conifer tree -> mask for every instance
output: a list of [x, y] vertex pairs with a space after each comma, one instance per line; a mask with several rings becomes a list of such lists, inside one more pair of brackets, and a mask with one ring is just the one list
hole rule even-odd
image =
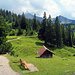
[[55, 40], [55, 31], [54, 30], [56, 29], [53, 29], [53, 25], [51, 20], [51, 16], [49, 14], [49, 17], [47, 21], [47, 24], [45, 32], [45, 42], [51, 44], [49, 45], [54, 46], [56, 41]]
[[22, 33], [21, 28], [22, 27], [18, 26], [18, 31], [17, 35], [21, 35]]
[[74, 44], [74, 41], [73, 43], [74, 39], [74, 30], [72, 30], [72, 44]]
[[61, 34], [59, 21], [57, 16], [56, 18], [55, 23], [56, 26], [56, 30], [55, 28], [56, 32], [56, 41], [57, 47], [62, 47], [62, 39]]
[[71, 34], [71, 25], [69, 23], [68, 28], [68, 45], [72, 47], [72, 43]]
[[45, 40], [45, 31], [47, 23], [46, 16], [46, 12], [44, 12], [44, 14], [42, 24], [38, 34], [38, 38], [41, 40]]
[[33, 23], [33, 30], [37, 31], [38, 25], [36, 18], [36, 14], [34, 14]]
[[66, 39], [65, 36], [66, 38], [65, 33], [65, 27], [66, 26], [62, 25], [62, 34], [63, 44], [66, 45]]
[[2, 16], [1, 15], [0, 13], [0, 45], [6, 42], [6, 38], [7, 32], [5, 26], [5, 22]]
[[17, 17], [15, 23], [14, 28], [17, 29], [19, 25], [19, 23], [18, 18]]
[[28, 24], [26, 19], [24, 13], [22, 14], [21, 25], [20, 23], [21, 29], [26, 29], [26, 27]]
[[7, 47], [6, 44], [7, 44], [6, 41], [7, 41], [6, 37], [7, 33], [5, 25], [5, 21], [1, 15], [0, 13], [0, 54], [7, 52], [5, 51]]

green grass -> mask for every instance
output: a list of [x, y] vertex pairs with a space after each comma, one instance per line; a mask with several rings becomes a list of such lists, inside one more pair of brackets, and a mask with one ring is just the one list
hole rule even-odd
[[[40, 41], [37, 37], [23, 37], [23, 38], [16, 40], [11, 41], [13, 49], [14, 52], [15, 50], [15, 52], [14, 56], [7, 55], [7, 57], [10, 61], [10, 63], [9, 63], [12, 69], [18, 72], [20, 72], [24, 71], [19, 62], [20, 58], [22, 58], [22, 60], [28, 62], [26, 63], [31, 63], [35, 65], [39, 70], [39, 71], [32, 72], [28, 73], [21, 73], [24, 75], [75, 75], [75, 66], [74, 68], [75, 64], [75, 57], [73, 56], [75, 53], [75, 49], [70, 47], [65, 46], [65, 47], [61, 49], [56, 48], [54, 49], [53, 47], [53, 49], [49, 47], [48, 47], [51, 51], [55, 53], [55, 55], [53, 55], [53, 58], [36, 58], [38, 57], [37, 50], [41, 48], [44, 44], [44, 41]], [[17, 55], [18, 55], [18, 57], [13, 57]]]
[[9, 40], [19, 38], [17, 37], [22, 37], [20, 36], [7, 36], [6, 38]]

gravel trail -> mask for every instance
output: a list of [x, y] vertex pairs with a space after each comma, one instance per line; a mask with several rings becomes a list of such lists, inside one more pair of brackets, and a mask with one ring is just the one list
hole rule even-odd
[[20, 75], [20, 73], [13, 71], [9, 65], [9, 61], [6, 57], [2, 56], [0, 56], [0, 75]]

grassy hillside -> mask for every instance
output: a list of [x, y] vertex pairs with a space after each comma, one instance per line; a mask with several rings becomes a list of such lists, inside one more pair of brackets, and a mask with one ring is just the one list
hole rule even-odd
[[20, 65], [20, 63], [18, 62], [21, 57], [23, 61], [24, 60], [28, 63], [33, 63], [39, 70], [38, 72], [26, 73], [21, 73], [24, 75], [75, 75], [75, 66], [74, 68], [75, 64], [75, 55], [74, 57], [75, 53], [75, 49], [70, 47], [65, 47], [61, 49], [55, 48], [56, 49], [48, 47], [51, 51], [55, 53], [55, 55], [53, 55], [53, 58], [36, 58], [38, 57], [37, 50], [41, 48], [44, 44], [44, 42], [39, 40], [37, 37], [22, 37], [24, 38], [19, 38], [21, 39], [11, 41], [13, 49], [13, 51], [16, 53], [14, 54], [15, 56], [18, 55], [18, 57], [9, 56], [8, 54], [7, 58], [8, 57], [9, 60], [10, 58], [10, 65], [15, 71], [20, 72], [25, 71]]

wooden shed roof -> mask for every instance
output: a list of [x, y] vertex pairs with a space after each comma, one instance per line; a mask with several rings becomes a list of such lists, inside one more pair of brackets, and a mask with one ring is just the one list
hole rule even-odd
[[37, 52], [39, 56], [40, 57], [47, 49], [50, 53], [55, 54], [49, 50], [49, 49], [44, 46], [42, 46]]

